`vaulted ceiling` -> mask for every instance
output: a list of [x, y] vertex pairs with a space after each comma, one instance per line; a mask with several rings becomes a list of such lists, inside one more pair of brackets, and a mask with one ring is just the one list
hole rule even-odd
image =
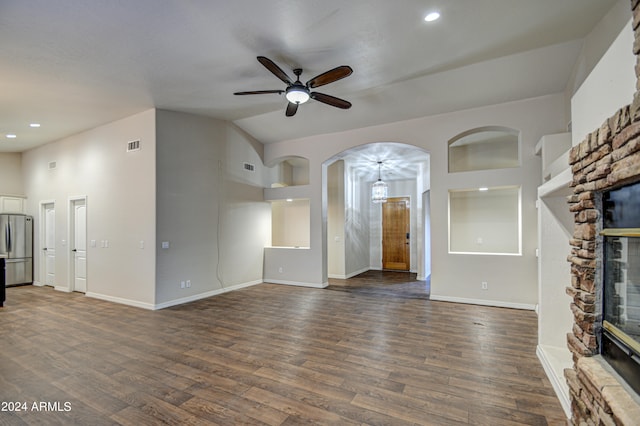
[[[153, 107], [200, 114], [233, 121], [263, 143], [338, 131], [564, 91], [585, 36], [613, 6], [617, 0], [143, 0], [127, 1], [97, 0], [1, 0], [0, 11], [0, 151], [22, 151]], [[351, 101], [354, 107], [344, 111], [312, 100], [300, 107], [295, 117], [285, 117], [286, 101], [282, 95], [233, 96], [235, 91], [281, 89], [285, 85], [255, 60], [258, 55], [268, 56], [293, 78], [292, 68], [303, 68], [303, 81], [338, 65], [350, 65], [355, 72], [349, 77], [316, 90]], [[428, 24], [423, 17], [434, 9], [441, 13], [441, 19]], [[41, 128], [29, 128], [31, 122], [41, 123]], [[16, 134], [16, 139], [7, 139], [6, 134]]]

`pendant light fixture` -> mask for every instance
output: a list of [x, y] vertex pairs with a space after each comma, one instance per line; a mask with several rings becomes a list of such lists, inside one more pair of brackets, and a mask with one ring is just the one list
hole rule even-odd
[[386, 183], [381, 180], [381, 168], [382, 162], [378, 161], [379, 170], [378, 179], [372, 186], [372, 203], [383, 203], [387, 201], [388, 191], [388, 187]]

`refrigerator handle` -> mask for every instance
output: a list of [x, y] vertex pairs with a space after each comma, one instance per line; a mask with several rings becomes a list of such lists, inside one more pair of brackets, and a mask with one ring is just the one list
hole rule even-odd
[[11, 242], [11, 227], [10, 222], [7, 222], [6, 229], [6, 235], [5, 237], [6, 241], [7, 251], [10, 252], [12, 251]]

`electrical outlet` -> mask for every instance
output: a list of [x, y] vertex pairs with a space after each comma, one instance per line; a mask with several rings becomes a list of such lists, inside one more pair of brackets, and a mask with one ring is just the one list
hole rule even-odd
[[186, 280], [186, 287], [189, 288], [191, 287], [191, 282], [190, 280]]
[[279, 273], [283, 273], [283, 267], [279, 267], [278, 270]]
[[488, 290], [488, 282], [484, 282], [484, 280], [481, 284], [482, 291], [483, 290]]
[[184, 289], [185, 287], [185, 281], [181, 281], [180, 286], [180, 288]]

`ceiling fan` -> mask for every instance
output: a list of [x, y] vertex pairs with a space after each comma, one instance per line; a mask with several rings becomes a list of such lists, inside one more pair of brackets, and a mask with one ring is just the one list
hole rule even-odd
[[336, 81], [351, 75], [353, 71], [351, 67], [345, 65], [337, 67], [316, 76], [303, 84], [300, 80], [300, 76], [303, 70], [300, 68], [293, 69], [293, 72], [296, 77], [296, 81], [292, 81], [286, 73], [271, 60], [263, 56], [258, 56], [257, 59], [262, 65], [287, 85], [286, 89], [282, 90], [268, 90], [237, 92], [233, 95], [275, 94], [280, 94], [284, 93], [289, 102], [286, 109], [286, 116], [290, 117], [296, 114], [299, 105], [311, 99], [342, 109], [348, 109], [352, 106], [351, 102], [326, 94], [312, 91], [310, 90]]

